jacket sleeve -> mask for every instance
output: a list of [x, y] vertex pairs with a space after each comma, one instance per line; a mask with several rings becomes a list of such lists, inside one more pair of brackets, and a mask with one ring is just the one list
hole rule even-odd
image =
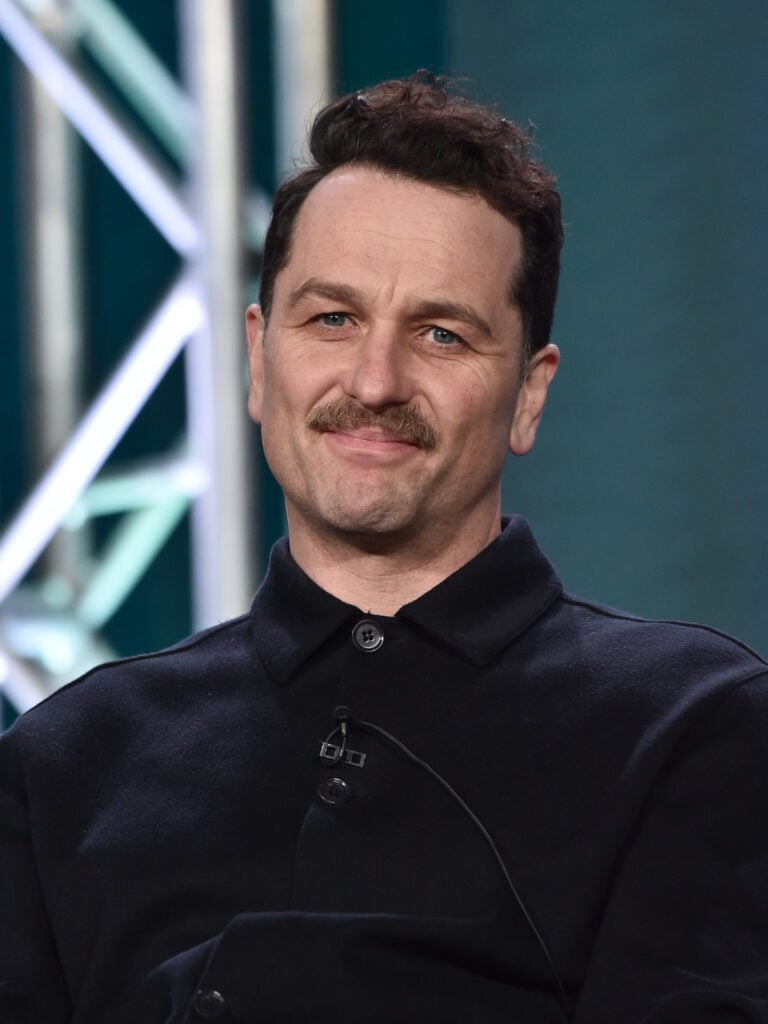
[[15, 743], [16, 732], [12, 730], [0, 738], [0, 1024], [63, 1024], [71, 1020], [72, 1010], [41, 891], [31, 838], [22, 767]]
[[633, 834], [629, 838], [607, 903], [573, 1024], [726, 1024], [768, 1022], [768, 677], [762, 674], [734, 688], [691, 727], [656, 784]]

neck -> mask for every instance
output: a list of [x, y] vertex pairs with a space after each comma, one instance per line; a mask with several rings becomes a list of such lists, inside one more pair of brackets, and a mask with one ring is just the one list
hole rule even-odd
[[290, 548], [294, 560], [311, 579], [329, 593], [365, 611], [384, 616], [394, 615], [400, 608], [433, 588], [473, 558], [500, 534], [500, 512], [490, 521], [476, 525], [470, 531], [466, 526], [447, 537], [442, 531], [431, 529], [426, 536], [377, 537], [335, 534], [315, 529], [289, 510], [288, 517]]

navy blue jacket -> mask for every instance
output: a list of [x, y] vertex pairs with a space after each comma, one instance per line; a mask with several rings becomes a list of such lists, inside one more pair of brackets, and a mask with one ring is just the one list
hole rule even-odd
[[566, 595], [523, 520], [514, 516], [499, 539], [451, 577], [389, 618], [368, 615], [322, 591], [298, 569], [281, 541], [250, 613], [190, 638], [171, 650], [100, 667], [23, 716], [0, 742], [0, 1020], [4, 1024], [144, 1024], [199, 1021], [346, 1022], [572, 1024], [715, 1024], [768, 1021], [768, 674], [765, 663], [740, 644], [704, 627], [646, 621]]

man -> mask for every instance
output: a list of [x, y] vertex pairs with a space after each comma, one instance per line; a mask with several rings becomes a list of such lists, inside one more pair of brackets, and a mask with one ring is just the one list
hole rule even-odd
[[136, 1021], [489, 1022], [657, 1024], [768, 1020], [768, 672], [765, 663], [739, 644], [703, 627], [648, 622], [568, 596], [520, 517], [501, 520], [500, 476], [505, 454], [530, 451], [559, 355], [549, 340], [562, 232], [554, 180], [527, 153], [523, 134], [492, 111], [452, 96], [427, 75], [340, 99], [321, 112], [312, 131], [313, 164], [280, 187], [266, 245], [261, 307], [247, 310], [252, 416], [260, 424], [266, 456], [285, 493], [289, 539], [277, 545], [251, 612], [163, 652], [99, 668], [26, 715], [0, 744], [3, 929], [0, 944], [0, 1021], [33, 1024]]

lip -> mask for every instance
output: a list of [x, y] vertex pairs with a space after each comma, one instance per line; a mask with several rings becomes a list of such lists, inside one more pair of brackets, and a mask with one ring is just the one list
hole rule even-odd
[[346, 449], [363, 453], [382, 453], [396, 454], [418, 450], [418, 446], [410, 442], [377, 428], [358, 428], [342, 431], [327, 431], [322, 434], [332, 443]]

